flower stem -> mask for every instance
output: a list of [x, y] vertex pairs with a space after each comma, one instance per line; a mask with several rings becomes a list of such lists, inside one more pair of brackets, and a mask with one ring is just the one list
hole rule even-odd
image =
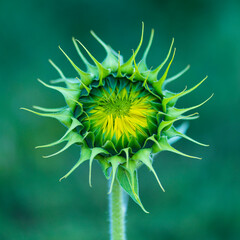
[[127, 201], [126, 196], [117, 180], [118, 179], [115, 179], [113, 185], [112, 191], [110, 196], [109, 199], [110, 219], [110, 228], [111, 240], [126, 240], [125, 233], [125, 215], [127, 208]]

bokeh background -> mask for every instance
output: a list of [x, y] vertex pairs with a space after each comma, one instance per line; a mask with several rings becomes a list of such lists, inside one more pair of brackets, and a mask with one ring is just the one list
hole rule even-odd
[[99, 166], [95, 162], [93, 172], [93, 188], [88, 187], [88, 165], [84, 164], [66, 180], [59, 184], [58, 179], [73, 166], [79, 155], [79, 148], [75, 146], [58, 156], [43, 160], [41, 156], [54, 152], [58, 148], [35, 150], [35, 146], [54, 141], [62, 136], [64, 128], [54, 120], [41, 118], [29, 113], [20, 111], [18, 107], [37, 105], [48, 107], [58, 107], [64, 104], [62, 97], [53, 91], [42, 86], [36, 81], [37, 77], [45, 81], [58, 78], [58, 74], [47, 61], [49, 57], [58, 64], [67, 76], [76, 76], [75, 72], [58, 48], [59, 44], [82, 67], [71, 40], [72, 36], [81, 40], [98, 59], [104, 59], [105, 52], [88, 32], [92, 29], [105, 41], [128, 58], [138, 43], [141, 32], [141, 22], [145, 21], [145, 41], [143, 46], [146, 46], [151, 29], [155, 28], [155, 37], [149, 56], [149, 66], [157, 66], [166, 56], [172, 37], [175, 37], [176, 56], [169, 75], [173, 75], [184, 68], [187, 64], [191, 64], [191, 68], [181, 79], [169, 85], [169, 90], [180, 91], [186, 86], [192, 87], [207, 75], [208, 79], [198, 90], [179, 101], [178, 107], [190, 106], [200, 103], [214, 92], [215, 96], [206, 104], [199, 109], [201, 116], [198, 120], [192, 121], [187, 134], [210, 145], [208, 149], [183, 140], [179, 141], [175, 146], [184, 152], [203, 157], [203, 160], [188, 159], [168, 152], [161, 153], [155, 161], [154, 165], [167, 193], [162, 193], [152, 175], [145, 167], [139, 171], [140, 181], [140, 192], [143, 203], [150, 213], [146, 214], [130, 200], [127, 218], [127, 231], [128, 239], [175, 240], [221, 240], [240, 240], [240, 194], [239, 190], [240, 174], [239, 140], [240, 66], [240, 1], [199, 0], [165, 1], [153, 0], [123, 1], [59, 0], [23, 0], [0, 0], [0, 79], [1, 83], [0, 107], [0, 240], [63, 240], [67, 239], [78, 240], [108, 239], [108, 219], [107, 184]]

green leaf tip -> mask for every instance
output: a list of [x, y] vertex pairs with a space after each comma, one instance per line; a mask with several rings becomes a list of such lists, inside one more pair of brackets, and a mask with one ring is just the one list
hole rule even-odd
[[117, 177], [118, 181], [121, 186], [129, 195], [142, 209], [145, 213], [149, 213], [144, 207], [139, 197], [138, 188], [139, 190], [138, 182], [137, 173], [136, 169], [134, 172], [130, 173], [125, 169], [121, 167], [119, 167], [117, 173]]
[[48, 60], [50, 64], [54, 67], [59, 74], [62, 79], [66, 79], [66, 78], [63, 73], [57, 65], [50, 59]]
[[163, 84], [163, 88], [164, 87], [169, 83], [172, 82], [177, 79], [179, 78], [186, 72], [190, 69], [190, 65], [187, 65], [184, 69], [177, 74], [171, 77], [166, 79]]
[[119, 156], [114, 156], [110, 157], [106, 160], [111, 163], [112, 169], [111, 173], [112, 177], [110, 187], [108, 194], [110, 194], [112, 191], [113, 184], [115, 180], [116, 173], [119, 165], [125, 162], [125, 159], [123, 157]]
[[[63, 141], [67, 141], [72, 137], [68, 136], [71, 134], [71, 131], [73, 135], [74, 134], [76, 133], [72, 132], [76, 127], [81, 126], [83, 125], [77, 120], [78, 119], [72, 118], [72, 122], [69, 128], [63, 136], [58, 140], [52, 143], [45, 145], [34, 147], [36, 148], [40, 148], [51, 147], [59, 144], [63, 142]], [[77, 137], [74, 138], [78, 138], [79, 141], [80, 139], [81, 138], [76, 135]]]
[[153, 146], [154, 151], [156, 151], [155, 153], [162, 151], [167, 151], [175, 153], [182, 156], [190, 158], [202, 160], [200, 159], [203, 159], [195, 156], [193, 156], [183, 153], [176, 149], [171, 146], [168, 142], [166, 138], [167, 137], [162, 136], [159, 141], [158, 140], [155, 146]]
[[102, 82], [104, 78], [108, 76], [110, 74], [110, 70], [107, 69], [103, 67], [103, 65], [96, 60], [93, 56], [82, 43], [78, 40], [76, 40], [83, 48], [87, 53], [89, 56], [93, 61], [98, 69], [99, 85], [100, 86], [102, 86]]
[[149, 77], [149, 80], [151, 83], [159, 81], [158, 80], [158, 75], [160, 71], [166, 63], [168, 60], [170, 56], [174, 42], [174, 38], [173, 37], [171, 44], [167, 55], [165, 59], [157, 68], [152, 71]]
[[142, 59], [139, 64], [139, 71], [142, 72], [147, 71], [148, 69], [146, 61], [149, 51], [151, 47], [154, 35], [154, 29], [152, 29], [149, 41], [147, 46], [143, 54]]
[[169, 108], [167, 111], [167, 115], [170, 119], [175, 118], [173, 119], [177, 118], [183, 114], [187, 112], [195, 109], [200, 107], [210, 100], [213, 96], [214, 94], [211, 95], [211, 96], [201, 103], [197, 105], [187, 108], [181, 109], [173, 108]]
[[163, 192], [165, 192], [165, 191], [155, 171], [152, 165], [151, 152], [152, 152], [151, 149], [142, 149], [140, 150], [136, 153], [133, 155], [132, 159], [135, 160], [139, 160], [144, 164], [151, 170], [154, 175], [159, 185]]
[[107, 54], [106, 58], [105, 59], [102, 63], [103, 67], [104, 67], [111, 70], [111, 72], [116, 72], [118, 68], [118, 59], [115, 55], [114, 52], [111, 47], [105, 44], [92, 30], [90, 32], [95, 39], [100, 43], [105, 50]]
[[57, 91], [61, 93], [63, 96], [65, 100], [69, 107], [73, 110], [75, 107], [75, 103], [74, 103], [69, 99], [78, 99], [80, 95], [80, 89], [72, 89], [60, 87], [50, 85], [46, 83], [39, 79], [37, 79], [40, 83], [46, 87]]
[[61, 153], [67, 149], [71, 146], [76, 143], [82, 144], [83, 142], [83, 137], [77, 133], [71, 131], [65, 136], [59, 140], [53, 143], [46, 145], [42, 146], [38, 146], [38, 148], [41, 147], [48, 147], [56, 145], [65, 141], [67, 141], [67, 143], [62, 149], [57, 152], [47, 156], [43, 156], [43, 158], [49, 158], [57, 155]]
[[[88, 71], [90, 75], [97, 75], [97, 68], [91, 64], [89, 62], [82, 53], [78, 46], [76, 39], [73, 37], [72, 36], [72, 40], [78, 54], [86, 66]], [[91, 73], [93, 74], [90, 74]]]
[[157, 131], [157, 135], [160, 139], [162, 131], [165, 129], [165, 130], [170, 128], [170, 126], [177, 121], [181, 120], [185, 120], [189, 118], [190, 117], [197, 115], [198, 115], [198, 113], [195, 113], [191, 114], [187, 116], [183, 116], [176, 118], [169, 120], [163, 120], [159, 125]]
[[176, 49], [175, 47], [174, 50], [172, 58], [169, 63], [168, 66], [163, 75], [160, 79], [152, 84], [154, 88], [157, 92], [157, 93], [162, 94], [162, 86], [166, 78], [170, 67], [173, 61], [175, 55]]
[[183, 138], [194, 143], [204, 147], [209, 147], [209, 145], [207, 144], [200, 143], [200, 142], [195, 140], [191, 138], [185, 134], [178, 131], [172, 126], [171, 128], [167, 130], [165, 134], [169, 137], [173, 137], [178, 136]]
[[102, 148], [96, 147], [97, 148], [93, 148], [91, 151], [91, 154], [89, 162], [89, 186], [92, 187], [91, 179], [92, 169], [92, 164], [95, 157], [100, 154], [109, 154], [107, 150], [106, 152], [106, 150]]
[[134, 69], [132, 65], [134, 60], [136, 57], [142, 45], [144, 32], [144, 24], [142, 21], [142, 31], [140, 41], [138, 46], [136, 50], [134, 52], [133, 50], [133, 55], [131, 56], [127, 62], [122, 65], [121, 65], [120, 69], [121, 67], [121, 72], [124, 72], [131, 75], [133, 73]]
[[[34, 111], [33, 110], [22, 107], [19, 109], [24, 110], [30, 112], [43, 117], [48, 117], [56, 119], [63, 124], [68, 127], [71, 123], [71, 119], [72, 115], [69, 109], [64, 108], [58, 112], [54, 111], [52, 112], [47, 111], [47, 113], [42, 113]], [[46, 112], [46, 109], [45, 110]]]
[[89, 148], [83, 147], [82, 146], [81, 151], [80, 157], [76, 164], [72, 167], [70, 171], [61, 178], [59, 179], [60, 183], [63, 179], [65, 179], [74, 171], [78, 168], [81, 164], [90, 159], [91, 154], [91, 150]]

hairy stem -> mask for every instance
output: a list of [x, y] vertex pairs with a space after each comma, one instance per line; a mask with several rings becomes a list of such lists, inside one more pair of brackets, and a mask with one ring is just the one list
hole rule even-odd
[[111, 240], [126, 240], [125, 233], [125, 215], [127, 208], [127, 197], [125, 193], [118, 182], [115, 178], [113, 185], [112, 191], [110, 196], [109, 199], [110, 219], [110, 228]]

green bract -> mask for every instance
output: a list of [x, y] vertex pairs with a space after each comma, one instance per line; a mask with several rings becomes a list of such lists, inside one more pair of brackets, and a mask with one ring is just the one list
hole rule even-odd
[[[125, 63], [123, 57], [97, 37], [95, 33], [91, 32], [94, 37], [106, 50], [107, 55], [102, 63], [96, 60], [90, 52], [77, 40], [73, 38], [73, 42], [79, 55], [87, 67], [87, 71], [81, 70], [68, 56], [64, 51], [60, 48], [78, 74], [72, 78], [67, 78], [57, 66], [51, 61], [50, 62], [60, 75], [60, 79], [52, 81], [53, 84], [59, 83], [65, 85], [65, 87], [46, 84], [39, 80], [44, 86], [60, 92], [65, 99], [67, 105], [61, 108], [51, 109], [33, 106], [41, 112], [37, 112], [23, 108], [26, 110], [42, 116], [55, 118], [66, 126], [67, 130], [63, 137], [57, 141], [46, 145], [41, 146], [37, 148], [50, 147], [66, 141], [66, 145], [59, 151], [46, 157], [51, 157], [62, 152], [74, 144], [80, 145], [81, 149], [80, 158], [72, 169], [60, 179], [66, 178], [80, 165], [85, 161], [89, 161], [89, 182], [91, 186], [91, 172], [93, 160], [97, 161], [100, 165], [106, 178], [111, 180], [111, 187], [116, 177], [122, 187], [145, 212], [139, 197], [137, 171], [141, 165], [146, 165], [154, 174], [161, 188], [162, 186], [152, 166], [154, 154], [163, 151], [170, 151], [187, 157], [198, 158], [181, 153], [169, 144], [173, 137], [182, 137], [200, 145], [207, 146], [194, 140], [182, 133], [173, 126], [176, 121], [196, 119], [198, 114], [194, 113], [189, 115], [184, 114], [204, 104], [208, 99], [197, 106], [181, 109], [175, 107], [178, 99], [196, 89], [206, 78], [190, 89], [185, 89], [179, 93], [175, 93], [165, 90], [165, 86], [179, 77], [188, 70], [189, 66], [173, 77], [167, 78], [168, 72], [175, 54], [175, 48], [169, 63], [165, 66], [172, 52], [173, 40], [166, 58], [157, 68], [152, 70], [147, 67], [146, 60], [153, 39], [154, 31], [152, 30], [148, 45], [140, 61], [136, 63], [136, 57], [142, 44], [144, 28], [142, 26], [142, 33], [140, 42], [137, 48]], [[80, 44], [93, 61], [95, 65], [90, 64], [79, 49]], [[159, 71], [166, 67], [161, 75]]]

